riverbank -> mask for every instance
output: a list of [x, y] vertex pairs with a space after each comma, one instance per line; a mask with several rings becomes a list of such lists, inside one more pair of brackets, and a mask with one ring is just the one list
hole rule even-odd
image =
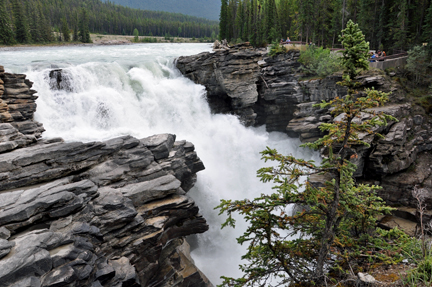
[[[49, 43], [27, 44], [18, 44], [10, 46], [0, 45], [0, 51], [13, 51], [37, 47], [52, 47], [75, 46], [81, 46], [104, 45], [116, 45], [135, 44], [133, 36], [121, 35], [110, 35], [94, 34], [90, 34], [90, 36], [92, 43], [72, 42], [55, 42]], [[172, 37], [167, 38], [165, 37], [141, 36], [140, 35], [138, 43], [201, 43], [199, 39], [194, 38]]]

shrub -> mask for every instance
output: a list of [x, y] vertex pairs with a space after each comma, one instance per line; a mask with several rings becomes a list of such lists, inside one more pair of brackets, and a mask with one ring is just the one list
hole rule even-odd
[[412, 48], [414, 49], [409, 50], [408, 53], [408, 57], [406, 66], [405, 66], [408, 71], [413, 75], [416, 83], [420, 83], [422, 81], [423, 75], [425, 75], [427, 71], [428, 65], [428, 56], [427, 51], [422, 47], [424, 46], [416, 46]]
[[273, 57], [274, 56], [278, 54], [285, 53], [288, 51], [283, 45], [281, 45], [275, 41], [274, 41], [271, 46], [270, 49], [269, 56]]
[[311, 46], [306, 50], [301, 52], [299, 62], [303, 64], [302, 71], [308, 75], [317, 75], [321, 77], [327, 76], [342, 69], [341, 61], [340, 60], [340, 56], [332, 53], [329, 49], [318, 48]]

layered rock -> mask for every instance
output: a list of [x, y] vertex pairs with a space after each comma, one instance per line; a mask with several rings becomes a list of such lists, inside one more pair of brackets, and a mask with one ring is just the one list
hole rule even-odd
[[307, 103], [310, 107], [312, 102], [330, 99], [345, 92], [344, 88], [335, 85], [336, 81], [340, 81], [340, 77], [330, 77], [323, 80], [301, 81], [300, 66], [298, 62], [299, 52], [294, 49], [285, 54], [280, 54], [274, 57], [269, 57], [263, 50], [255, 50], [247, 43], [243, 43], [224, 50], [219, 50], [214, 53], [208, 52], [186, 57], [179, 57], [176, 61], [176, 65], [182, 73], [196, 83], [204, 85], [207, 91], [207, 98], [213, 113], [235, 113], [246, 126], [266, 124], [267, 130], [285, 132], [289, 122], [296, 117], [295, 112], [300, 104]]
[[[43, 126], [33, 121], [34, 106], [30, 104], [35, 97], [23, 75], [2, 74], [6, 93], [0, 97], [9, 107], [2, 114], [9, 113], [13, 116], [0, 125], [0, 176], [0, 286], [211, 286], [210, 282], [195, 266], [189, 255], [185, 236], [206, 231], [208, 226], [194, 202], [186, 193], [196, 182], [196, 173], [205, 167], [195, 153], [193, 144], [186, 141], [176, 141], [175, 135], [169, 134], [156, 135], [141, 139], [125, 136], [102, 142], [64, 142], [60, 139], [38, 139]], [[23, 95], [30, 95], [21, 109], [14, 109], [13, 102]], [[23, 121], [34, 130], [23, 128]], [[15, 92], [11, 85], [15, 85], [21, 92]]]
[[194, 56], [183, 57], [179, 57], [176, 62], [176, 66], [182, 71], [182, 73], [195, 82], [205, 86], [207, 91], [207, 98], [213, 112], [218, 113], [232, 113], [238, 115], [246, 125], [254, 125], [257, 115], [253, 108], [258, 99], [257, 83], [259, 76], [259, 71], [257, 62], [262, 59], [263, 51], [253, 49], [248, 43], [234, 46], [230, 49], [222, 50], [215, 53], [204, 52]]
[[[323, 135], [319, 128], [322, 123], [331, 122], [335, 120], [328, 110], [312, 107], [316, 103], [346, 94], [346, 89], [336, 84], [341, 79], [341, 75], [330, 76], [323, 79], [301, 80], [300, 64], [298, 62], [299, 52], [294, 50], [272, 57], [264, 54], [260, 56], [247, 45], [232, 46], [228, 51], [218, 51], [214, 53], [205, 53], [195, 56], [178, 58], [177, 66], [183, 74], [197, 83], [204, 85], [208, 92], [209, 102], [214, 112], [230, 112], [238, 115], [248, 125], [260, 125], [265, 124], [268, 131], [282, 131], [293, 137], [298, 137], [304, 142], [314, 141]], [[353, 147], [359, 157], [353, 160], [358, 167], [355, 176], [361, 181], [382, 185], [384, 187], [379, 194], [393, 205], [415, 205], [411, 192], [415, 184], [430, 187], [428, 171], [420, 172], [425, 176], [409, 177], [409, 184], [405, 175], [408, 169], [416, 169], [417, 162], [432, 150], [432, 120], [421, 108], [410, 103], [402, 88], [381, 71], [373, 71], [358, 78], [362, 89], [373, 88], [386, 92], [391, 92], [391, 104], [374, 110], [395, 116], [400, 122], [389, 122], [386, 128], [376, 129], [385, 137], [381, 139], [363, 135], [362, 139], [370, 144], [370, 148], [363, 146]], [[244, 99], [248, 104], [248, 113], [242, 113], [232, 102], [229, 95], [223, 87], [225, 78], [230, 78], [231, 90], [244, 90], [239, 99]], [[209, 59], [220, 61], [212, 66], [206, 64]], [[242, 59], [229, 57], [241, 52]], [[249, 73], [244, 73], [240, 63], [244, 64]], [[241, 73], [242, 78], [236, 78], [237, 73]], [[255, 99], [255, 103], [249, 104], [251, 99]], [[217, 67], [230, 67], [230, 69], [222, 69]], [[248, 83], [247, 88], [243, 88], [244, 83]], [[427, 199], [432, 203], [432, 195]], [[218, 106], [225, 106], [219, 110]], [[244, 56], [249, 53], [250, 57]]]
[[33, 95], [37, 92], [31, 89], [33, 83], [28, 80], [25, 75], [5, 73], [3, 66], [0, 66], [0, 123], [9, 123], [5, 125], [1, 125], [0, 132], [0, 152], [12, 150], [16, 148], [25, 146], [34, 142], [39, 138], [44, 130], [42, 124], [33, 121], [34, 113], [36, 109], [36, 102], [37, 96]]

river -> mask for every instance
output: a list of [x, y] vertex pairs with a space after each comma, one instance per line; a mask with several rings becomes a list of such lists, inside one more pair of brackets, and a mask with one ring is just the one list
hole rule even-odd
[[[199, 156], [207, 168], [199, 173], [196, 185], [188, 194], [193, 197], [210, 226], [209, 231], [194, 238], [197, 248], [191, 252], [196, 264], [214, 284], [221, 283], [220, 276], [241, 276], [238, 266], [245, 248], [237, 244], [235, 238], [239, 236], [246, 226], [240, 218], [237, 229], [226, 228], [221, 230], [220, 225], [224, 218], [212, 209], [219, 204], [220, 199], [235, 199], [250, 198], [271, 190], [271, 185], [263, 185], [256, 177], [256, 171], [265, 165], [258, 154], [267, 146], [277, 148], [280, 152], [308, 159], [317, 155], [298, 147], [300, 140], [288, 138], [284, 133], [266, 133], [265, 127], [245, 128], [235, 116], [211, 114], [205, 95], [205, 88], [182, 76], [173, 63], [175, 57], [197, 54], [204, 51], [211, 51], [210, 44], [134, 44], [136, 45], [44, 47], [0, 51], [0, 65], [4, 65], [6, 72], [23, 73], [34, 83], [33, 89], [38, 90], [37, 111], [34, 119], [43, 123], [46, 130], [42, 137], [61, 137], [68, 141], [85, 141], [103, 140], [127, 134], [140, 138], [160, 133], [175, 133], [178, 141], [185, 139], [193, 143]], [[70, 91], [51, 90], [48, 75], [50, 70], [60, 68], [69, 76]]]

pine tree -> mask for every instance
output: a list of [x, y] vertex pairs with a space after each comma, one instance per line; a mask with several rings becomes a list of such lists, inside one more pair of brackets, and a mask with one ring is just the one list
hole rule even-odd
[[[357, 166], [350, 161], [358, 156], [352, 147], [360, 145], [371, 146], [359, 138], [360, 134], [374, 134], [373, 128], [386, 125], [387, 120], [397, 120], [391, 116], [369, 110], [388, 101], [388, 94], [374, 90], [365, 89], [364, 96], [359, 96], [353, 88], [354, 84], [348, 75], [351, 71], [351, 67], [346, 66], [346, 74], [342, 85], [350, 87], [346, 96], [316, 105], [322, 108], [331, 108], [333, 116], [341, 119], [330, 123], [321, 124], [320, 129], [328, 134], [313, 143], [303, 144], [304, 147], [327, 150], [326, 158], [318, 166], [314, 162], [280, 154], [274, 149], [268, 148], [262, 152], [263, 160], [276, 162], [276, 166], [265, 167], [258, 170], [258, 176], [262, 182], [273, 182], [275, 192], [269, 195], [263, 194], [255, 199], [235, 200], [222, 200], [219, 206], [220, 214], [227, 213], [228, 217], [222, 227], [236, 225], [232, 213], [239, 213], [248, 224], [246, 231], [236, 240], [241, 244], [248, 244], [246, 254], [242, 256], [246, 263], [240, 266], [245, 275], [240, 279], [224, 277], [223, 286], [268, 286], [270, 280], [276, 286], [317, 286], [324, 286], [331, 281], [326, 274], [326, 270], [342, 271], [364, 261], [363, 255], [375, 250], [374, 242], [380, 241], [380, 234], [376, 227], [376, 216], [391, 211], [376, 194], [377, 187], [355, 183], [353, 176]], [[345, 39], [363, 38], [350, 20], [344, 32]], [[301, 178], [317, 174], [324, 175], [330, 180], [323, 180], [323, 186], [314, 186], [308, 178], [303, 184]], [[363, 50], [352, 45], [366, 46], [367, 42], [347, 41], [344, 47], [350, 51]], [[381, 256], [367, 257], [372, 261], [389, 260], [393, 255], [380, 257]], [[358, 118], [367, 114], [371, 115], [359, 123]], [[289, 211], [287, 206], [296, 206], [298, 211]], [[361, 60], [357, 56], [352, 61], [347, 59], [345, 63]]]
[[426, 48], [427, 48], [428, 53], [432, 58], [432, 2], [431, 0], [428, 10], [427, 8], [427, 13], [425, 19], [425, 23], [423, 27], [424, 35], [424, 41], [428, 43]]
[[392, 8], [392, 9], [396, 15], [393, 25], [392, 30], [394, 30], [393, 36], [393, 40], [397, 48], [402, 49], [407, 46], [407, 34], [408, 24], [409, 20], [407, 16], [408, 10], [408, 5], [407, 0], [397, 0]]
[[226, 36], [228, 41], [230, 41], [233, 39], [234, 33], [234, 18], [236, 13], [235, 8], [236, 8], [235, 5], [234, 0], [229, 0], [228, 4], [227, 13], [227, 31]]
[[347, 24], [347, 28], [342, 31], [342, 35], [338, 38], [342, 44], [344, 48], [342, 62], [350, 79], [354, 80], [358, 73], [358, 69], [368, 70], [369, 66], [368, 58], [369, 48], [369, 43], [365, 41], [365, 38], [362, 32], [359, 28], [357, 24], [349, 20]]
[[227, 1], [229, 0], [221, 0], [221, 8], [219, 26], [219, 34], [220, 40], [223, 40], [227, 38], [228, 30], [228, 5]]
[[265, 37], [268, 43], [271, 43], [274, 39], [276, 35], [274, 35], [276, 30], [276, 20], [275, 22], [276, 14], [276, 8], [275, 1], [273, 0], [268, 0], [264, 3], [266, 3], [265, 8], [266, 15], [265, 20]]
[[29, 27], [28, 25], [27, 18], [25, 14], [20, 0], [14, 0], [13, 5], [13, 10], [15, 21], [15, 37], [18, 43], [29, 43], [30, 41]]
[[61, 32], [63, 35], [63, 39], [65, 42], [69, 42], [70, 40], [70, 31], [65, 17], [64, 19], [63, 17], [62, 21]]
[[27, 16], [28, 14], [29, 16], [29, 27], [32, 41], [36, 43], [43, 42], [42, 34], [41, 32], [40, 17], [39, 13], [37, 13], [36, 3], [32, 1], [30, 1], [26, 3]]
[[74, 19], [73, 36], [73, 41], [75, 42], [79, 41], [79, 37], [78, 32], [79, 32], [78, 23], [79, 19], [78, 18], [78, 14], [79, 13], [75, 12]]
[[6, 45], [10, 45], [15, 43], [14, 35], [12, 29], [11, 25], [10, 20], [6, 13], [5, 0], [0, 0], [0, 43]]
[[53, 34], [52, 29], [48, 21], [43, 12], [42, 5], [41, 3], [38, 3], [38, 12], [40, 21], [39, 25], [41, 33], [42, 41], [43, 42], [50, 42], [54, 41], [54, 37]]
[[89, 43], [91, 42], [89, 30], [88, 15], [87, 10], [83, 8], [81, 14], [81, 18], [79, 32], [79, 40], [84, 43]]
[[250, 28], [248, 37], [250, 42], [252, 46], [256, 47], [258, 43], [257, 42], [258, 35], [257, 18], [257, 13], [258, 15], [257, 8], [257, 0], [250, 0], [250, 7], [251, 5], [250, 13], [249, 26]]
[[134, 42], [136, 42], [136, 44], [139, 40], [139, 33], [138, 29], [135, 28], [133, 32], [134, 38]]
[[234, 38], [237, 39], [243, 39], [242, 34], [243, 36], [244, 22], [244, 12], [243, 5], [241, 0], [239, 0], [237, 7], [237, 12], [235, 18], [234, 32], [235, 32]]

